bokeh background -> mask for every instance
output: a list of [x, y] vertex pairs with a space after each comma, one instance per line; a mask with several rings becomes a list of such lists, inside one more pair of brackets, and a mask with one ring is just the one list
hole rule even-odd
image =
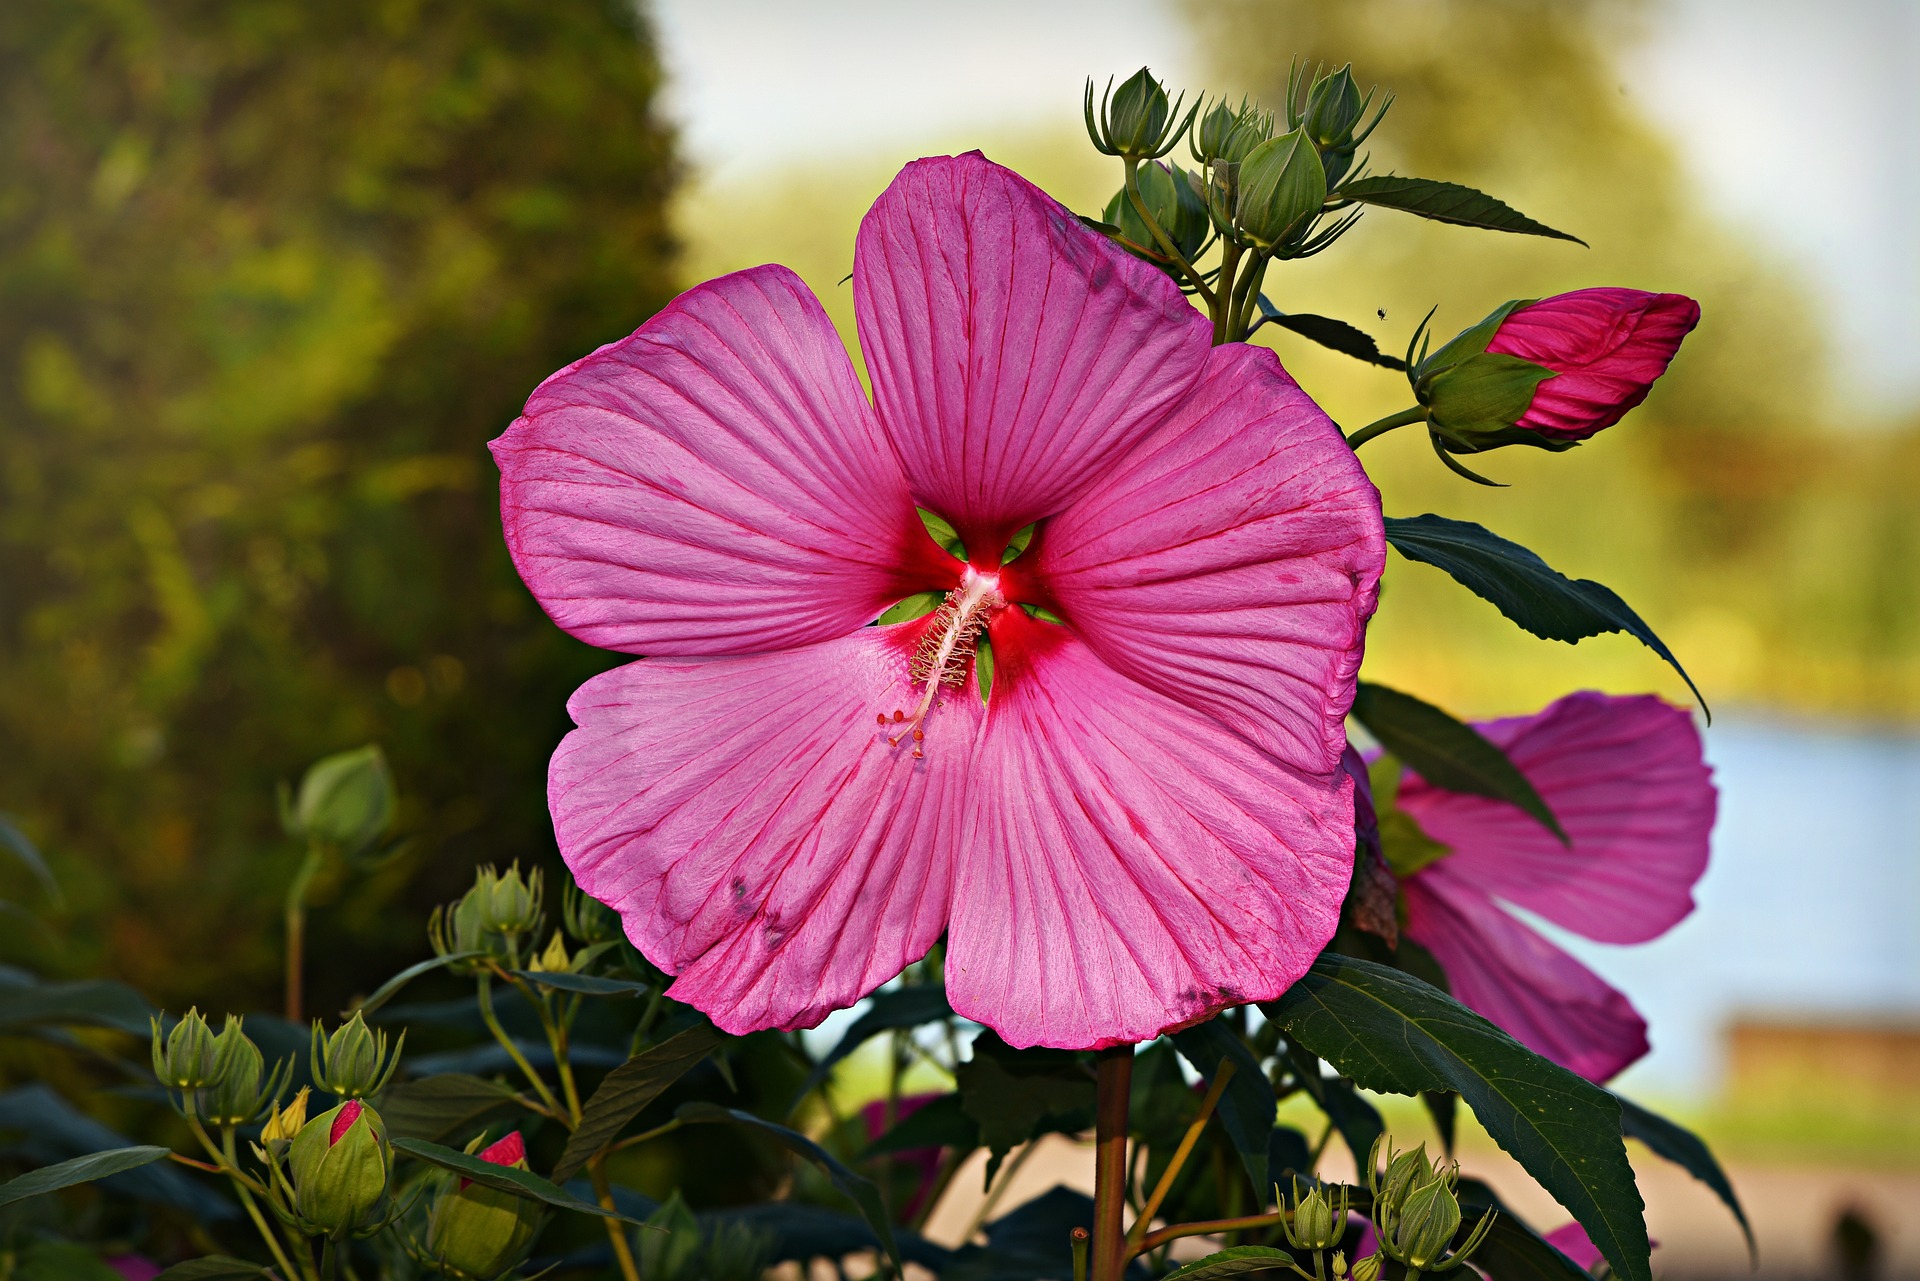
[[[980, 0], [960, 6], [861, 0], [13, 0], [0, 7], [0, 809], [50, 856], [64, 891], [56, 902], [7, 869], [0, 895], [29, 906], [0, 937], [0, 960], [55, 974], [116, 974], [169, 1004], [270, 1005], [278, 971], [278, 897], [300, 854], [276, 823], [274, 789], [323, 753], [377, 740], [400, 778], [407, 852], [314, 913], [316, 1001], [343, 1002], [419, 952], [425, 907], [454, 893], [478, 861], [552, 860], [542, 781], [570, 689], [609, 659], [560, 636], [517, 583], [498, 537], [494, 475], [484, 448], [546, 372], [632, 329], [688, 283], [767, 260], [797, 268], [852, 339], [848, 270], [857, 219], [905, 159], [979, 147], [1084, 212], [1102, 207], [1118, 179], [1079, 129], [1081, 81], [1150, 65], [1177, 86], [1278, 100], [1293, 57], [1346, 62], [1397, 97], [1371, 147], [1377, 167], [1474, 184], [1593, 247], [1437, 227], [1376, 210], [1334, 252], [1269, 277], [1281, 306], [1345, 317], [1397, 349], [1430, 306], [1447, 333], [1511, 298], [1606, 282], [1694, 294], [1706, 318], [1644, 410], [1582, 450], [1488, 460], [1510, 489], [1481, 491], [1442, 472], [1414, 437], [1368, 448], [1389, 512], [1472, 518], [1620, 591], [1670, 643], [1709, 697], [1724, 816], [1695, 918], [1642, 949], [1575, 947], [1649, 1013], [1656, 1050], [1626, 1084], [1698, 1122], [1757, 1187], [1777, 1178], [1801, 1263], [1825, 1268], [1823, 1225], [1851, 1197], [1872, 1203], [1897, 1264], [1920, 1270], [1920, 1224], [1879, 1205], [1920, 1205], [1920, 307], [1919, 3], [1899, 0]], [[1687, 692], [1637, 644], [1614, 636], [1571, 648], [1526, 637], [1436, 572], [1395, 560], [1373, 636], [1367, 673], [1472, 716], [1527, 711], [1574, 687]], [[1293, 373], [1350, 428], [1404, 404], [1399, 380], [1282, 336], [1272, 339]]]

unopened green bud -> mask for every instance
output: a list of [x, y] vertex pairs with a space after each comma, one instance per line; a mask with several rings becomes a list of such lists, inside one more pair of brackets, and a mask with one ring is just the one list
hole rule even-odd
[[[474, 885], [451, 907], [435, 910], [429, 919], [429, 938], [436, 954], [483, 953], [514, 968], [519, 967], [519, 936], [537, 932], [542, 922], [543, 877], [537, 868], [523, 879], [516, 861], [503, 875], [490, 866], [477, 869]], [[479, 967], [470, 964], [460, 967], [462, 972], [475, 972]]]
[[1344, 1234], [1348, 1209], [1348, 1198], [1343, 1188], [1336, 1199], [1322, 1186], [1314, 1186], [1302, 1195], [1296, 1183], [1294, 1212], [1287, 1226], [1287, 1237], [1298, 1248], [1311, 1251], [1326, 1250], [1337, 1244]]
[[1378, 1281], [1382, 1264], [1382, 1255], [1376, 1252], [1356, 1260], [1351, 1266], [1349, 1274], [1353, 1281]]
[[241, 1125], [252, 1121], [259, 1113], [271, 1090], [263, 1091], [262, 1079], [265, 1068], [262, 1053], [244, 1033], [241, 1019], [229, 1014], [215, 1043], [214, 1085], [203, 1097], [202, 1108], [205, 1119], [218, 1125]]
[[1322, 149], [1342, 146], [1349, 140], [1362, 115], [1363, 101], [1348, 65], [1315, 81], [1309, 91], [1303, 124], [1309, 137]]
[[318, 1020], [314, 1023], [310, 1053], [310, 1068], [314, 1081], [324, 1090], [351, 1099], [378, 1093], [391, 1077], [398, 1064], [404, 1033], [390, 1056], [387, 1051], [387, 1035], [367, 1027], [360, 1012], [356, 1012], [329, 1037]]
[[564, 886], [562, 904], [562, 922], [568, 934], [578, 942], [588, 945], [612, 941], [623, 936], [618, 914], [609, 907], [588, 895], [569, 879]]
[[[540, 1207], [530, 1199], [461, 1179], [438, 1195], [429, 1213], [425, 1253], [444, 1274], [465, 1281], [493, 1281], [511, 1271], [524, 1259], [540, 1226]], [[528, 1170], [521, 1136], [515, 1131], [477, 1154], [480, 1160], [512, 1169]]]
[[1274, 125], [1272, 115], [1252, 108], [1243, 113], [1234, 129], [1227, 134], [1218, 151], [1217, 158], [1223, 162], [1237, 165], [1245, 162], [1255, 150], [1272, 137]]
[[1137, 158], [1154, 155], [1160, 150], [1170, 111], [1168, 95], [1163, 87], [1144, 66], [1112, 93], [1106, 114], [1106, 141], [1116, 154]]
[[1428, 1270], [1441, 1261], [1461, 1222], [1460, 1208], [1449, 1178], [1445, 1173], [1437, 1173], [1410, 1190], [1401, 1205], [1390, 1232], [1382, 1236], [1382, 1248], [1393, 1257], [1413, 1268]]
[[[1206, 239], [1210, 226], [1206, 205], [1189, 173], [1161, 162], [1149, 162], [1138, 170], [1138, 189], [1144, 205], [1155, 222], [1185, 258], [1191, 259]], [[1124, 188], [1111, 199], [1105, 210], [1105, 220], [1118, 225], [1127, 240], [1160, 260], [1162, 256], [1158, 241], [1140, 218]]]
[[380, 748], [373, 745], [323, 758], [308, 769], [289, 808], [282, 817], [289, 834], [323, 842], [354, 854], [369, 848], [383, 836], [392, 822], [395, 805], [395, 791], [391, 775]]
[[[1384, 1176], [1374, 1182], [1375, 1204], [1396, 1211], [1414, 1186], [1429, 1180], [1434, 1176], [1423, 1145], [1395, 1155], [1390, 1145], [1386, 1145], [1387, 1166]], [[1385, 1142], [1384, 1138], [1375, 1147], [1376, 1157]]]
[[492, 882], [484, 929], [510, 937], [533, 932], [539, 928], [542, 918], [541, 910], [543, 877], [538, 869], [530, 872], [523, 881], [517, 862]]
[[1249, 241], [1262, 250], [1273, 251], [1300, 237], [1319, 213], [1327, 195], [1326, 176], [1317, 151], [1301, 129], [1261, 143], [1240, 165], [1236, 225]]
[[293, 1186], [293, 1211], [317, 1234], [339, 1239], [372, 1225], [391, 1172], [391, 1155], [381, 1119], [373, 1109], [355, 1098], [307, 1122], [292, 1141], [287, 1153], [288, 1169]]
[[203, 1017], [193, 1007], [163, 1038], [159, 1018], [152, 1019], [152, 1063], [155, 1076], [163, 1085], [176, 1090], [200, 1090], [212, 1084], [216, 1077], [216, 1037]]

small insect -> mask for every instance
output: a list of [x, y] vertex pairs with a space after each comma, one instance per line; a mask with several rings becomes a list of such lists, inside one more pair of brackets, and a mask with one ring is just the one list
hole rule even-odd
[[1385, 309], [1377, 309], [1377, 317], [1382, 320], [1386, 319], [1387, 314]]

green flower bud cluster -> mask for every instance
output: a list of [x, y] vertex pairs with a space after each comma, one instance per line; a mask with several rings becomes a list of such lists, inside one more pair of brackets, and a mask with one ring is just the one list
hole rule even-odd
[[1458, 1163], [1430, 1163], [1423, 1147], [1396, 1154], [1384, 1135], [1376, 1143], [1369, 1165], [1368, 1178], [1374, 1201], [1371, 1213], [1382, 1253], [1404, 1266], [1410, 1279], [1422, 1272], [1445, 1272], [1462, 1265], [1486, 1237], [1496, 1213], [1489, 1209], [1462, 1244], [1449, 1249], [1462, 1221], [1457, 1192]]
[[1087, 80], [1083, 103], [1086, 128], [1094, 145], [1101, 153], [1134, 161], [1159, 158], [1169, 152], [1187, 132], [1198, 109], [1198, 102], [1183, 118], [1179, 112], [1184, 96], [1170, 105], [1165, 88], [1143, 67], [1114, 91], [1110, 81], [1096, 115], [1093, 80]]
[[283, 1060], [269, 1072], [260, 1049], [245, 1034], [242, 1019], [228, 1014], [217, 1036], [196, 1007], [164, 1032], [160, 1018], [152, 1019], [151, 1057], [155, 1078], [169, 1090], [180, 1093], [180, 1109], [220, 1127], [249, 1124], [276, 1103], [290, 1076], [292, 1063]]
[[389, 1055], [387, 1034], [368, 1028], [359, 1011], [327, 1037], [319, 1019], [313, 1024], [309, 1071], [319, 1088], [349, 1100], [376, 1094], [385, 1087], [397, 1068], [405, 1038], [404, 1031]]
[[[481, 954], [509, 968], [520, 968], [524, 944], [539, 933], [542, 925], [543, 877], [537, 869], [523, 877], [516, 861], [503, 875], [491, 867], [480, 868], [473, 886], [455, 903], [434, 910], [429, 921], [429, 939], [437, 955]], [[474, 973], [485, 967], [484, 963], [470, 962], [457, 967], [459, 972]]]
[[569, 878], [563, 887], [562, 900], [562, 924], [567, 934], [580, 943], [590, 945], [617, 941], [624, 937], [619, 914], [583, 891]]
[[1310, 233], [1327, 197], [1326, 175], [1317, 152], [1302, 128], [1267, 140], [1256, 146], [1238, 166], [1238, 190], [1234, 223], [1246, 244], [1278, 257], [1304, 256]]
[[392, 822], [396, 806], [395, 786], [380, 747], [370, 745], [322, 759], [308, 769], [295, 793], [281, 795], [281, 820], [289, 835], [330, 846], [353, 856], [368, 851], [385, 835]]
[[[1176, 166], [1156, 161], [1141, 166], [1137, 176], [1138, 191], [1148, 214], [1186, 260], [1191, 261], [1203, 249], [1212, 227], [1200, 177]], [[1105, 221], [1118, 227], [1129, 250], [1179, 276], [1179, 268], [1161, 253], [1156, 237], [1141, 218], [1124, 187], [1111, 198], [1104, 211]]]

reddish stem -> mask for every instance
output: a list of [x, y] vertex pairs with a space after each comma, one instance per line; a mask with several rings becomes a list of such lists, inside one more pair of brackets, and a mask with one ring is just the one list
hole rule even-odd
[[1122, 1222], [1126, 1198], [1128, 1117], [1134, 1046], [1122, 1045], [1098, 1052], [1095, 1164], [1095, 1196], [1092, 1253], [1091, 1281], [1121, 1281], [1127, 1258], [1127, 1245]]

